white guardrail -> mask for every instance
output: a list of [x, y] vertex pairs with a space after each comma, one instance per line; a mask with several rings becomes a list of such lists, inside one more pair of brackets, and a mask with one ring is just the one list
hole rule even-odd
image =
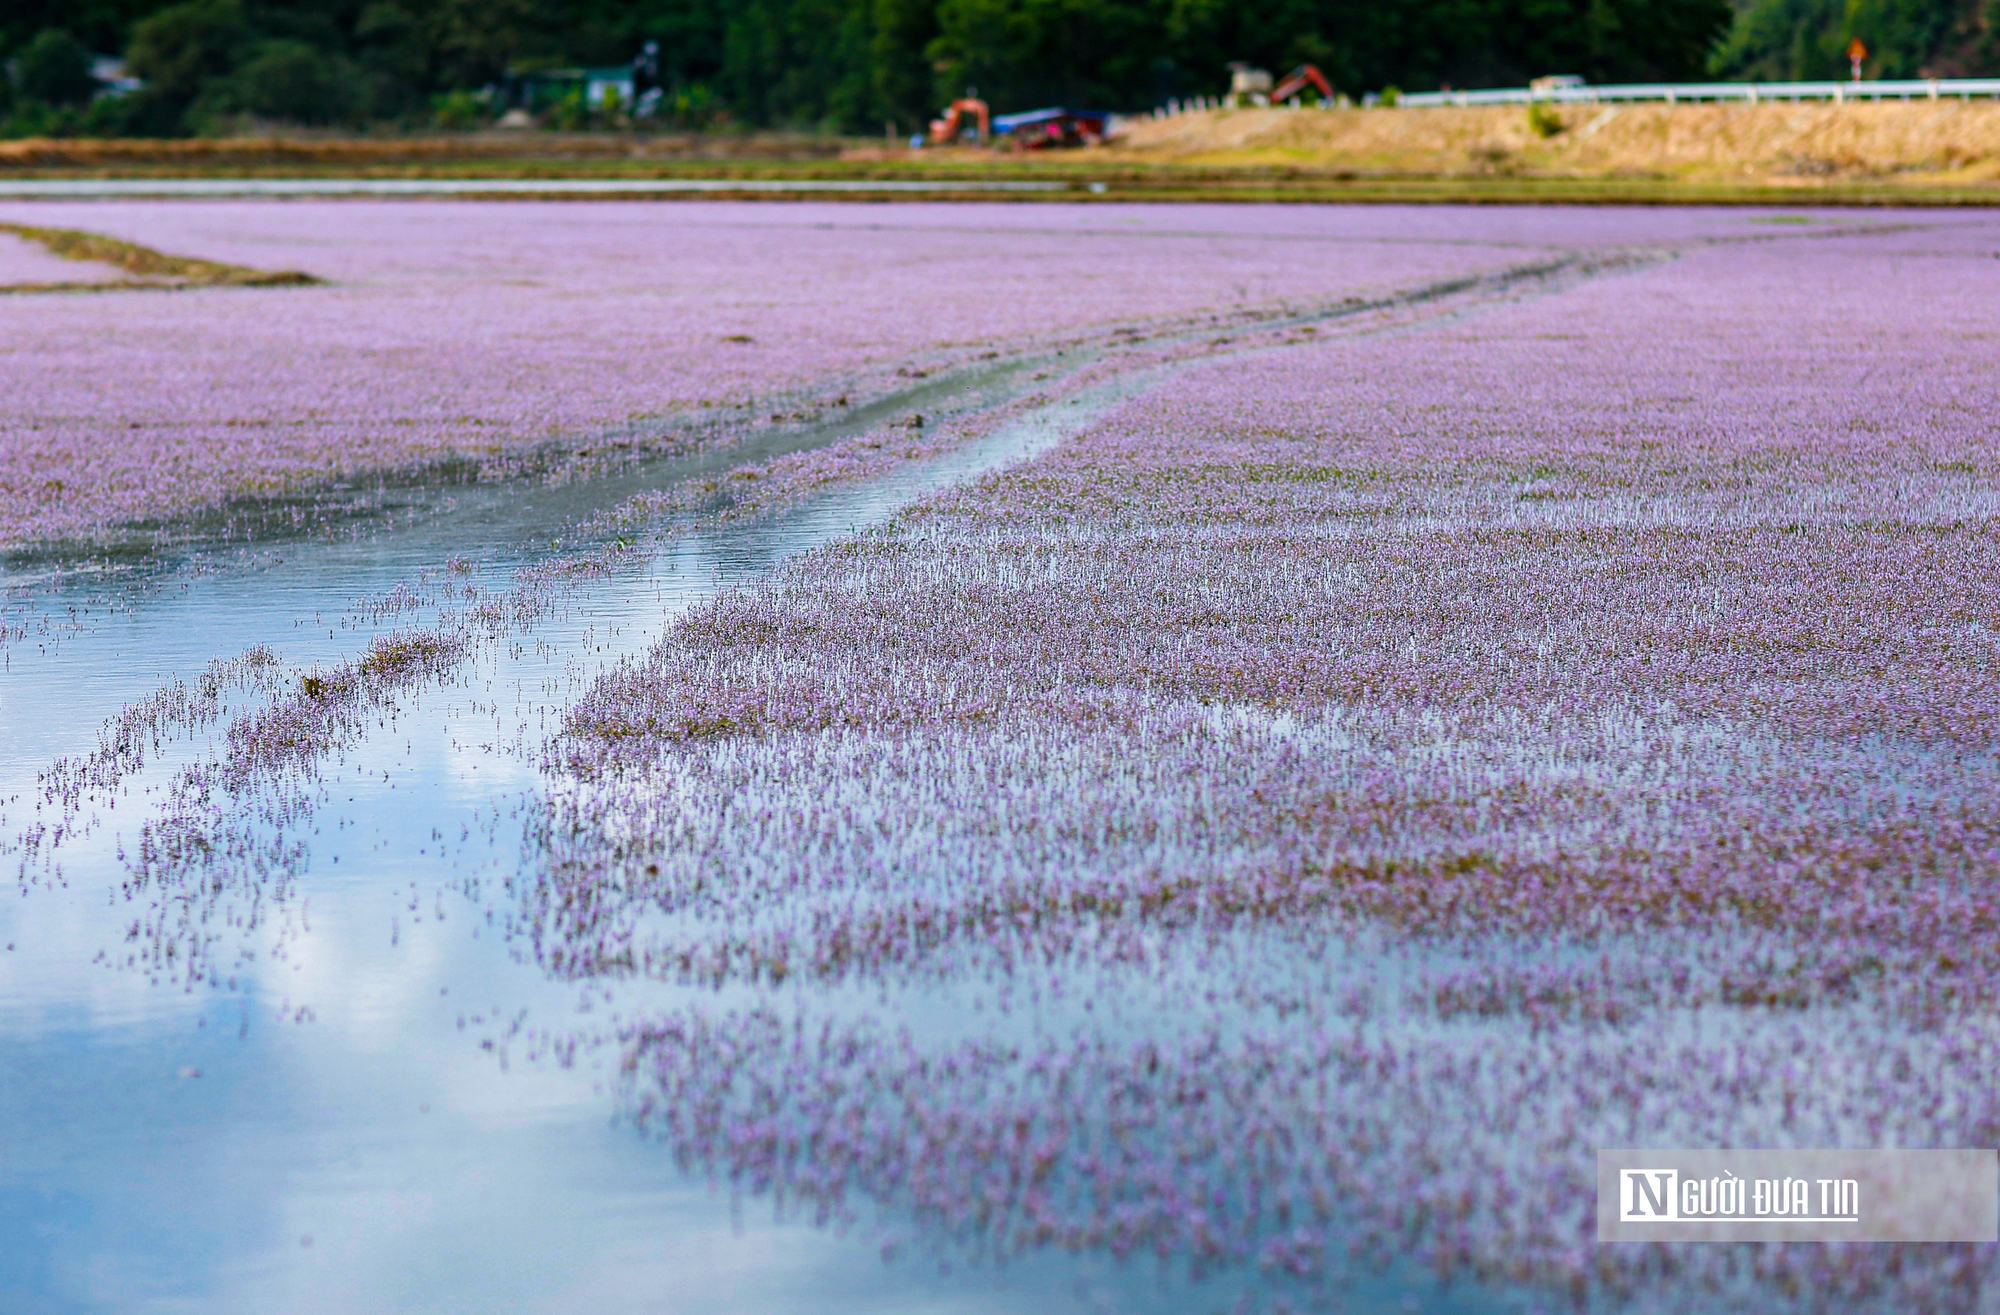
[[2000, 78], [1986, 79], [1928, 79], [1924, 80], [1661, 84], [1640, 84], [1546, 88], [1514, 88], [1402, 94], [1396, 102], [1399, 107], [1483, 106], [1533, 103], [1578, 104], [1653, 101], [1668, 103], [1734, 101], [1755, 105], [1763, 102], [1925, 100], [2000, 97]]

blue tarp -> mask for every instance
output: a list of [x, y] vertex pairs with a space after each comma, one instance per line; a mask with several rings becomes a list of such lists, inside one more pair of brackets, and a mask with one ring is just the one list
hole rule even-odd
[[1098, 125], [1100, 132], [1110, 117], [1110, 112], [1053, 107], [994, 117], [991, 123], [995, 135], [1011, 133], [1019, 127], [1033, 126], [1063, 119], [1093, 121]]

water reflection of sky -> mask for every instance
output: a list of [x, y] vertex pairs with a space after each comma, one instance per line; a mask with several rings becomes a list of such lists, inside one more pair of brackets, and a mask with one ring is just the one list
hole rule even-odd
[[[459, 679], [406, 701], [393, 724], [339, 754], [317, 786], [306, 879], [280, 918], [251, 932], [215, 925], [219, 986], [156, 985], [107, 963], [145, 899], [119, 895], [120, 857], [175, 768], [200, 756], [207, 741], [172, 745], [46, 867], [23, 868], [18, 898], [0, 902], [0, 1226], [0, 1306], [9, 1311], [854, 1310], [1180, 1309], [1215, 1297], [1151, 1266], [1048, 1253], [992, 1269], [922, 1254], [886, 1262], [873, 1245], [683, 1175], [661, 1148], [619, 1120], [613, 1046], [582, 1050], [573, 1067], [530, 1056], [515, 1023], [583, 1029], [632, 1007], [686, 999], [684, 987], [587, 988], [548, 979], [508, 933], [533, 764], [493, 744], [536, 745], [555, 708], [620, 654], [643, 650], [673, 607], [764, 571], [781, 556], [875, 521], [927, 488], [1039, 448], [1097, 415], [1129, 385], [1112, 385], [1052, 414], [1031, 414], [978, 447], [758, 524], [685, 539], [647, 565], [585, 587], [520, 650], [486, 656]], [[191, 680], [211, 658], [269, 642], [289, 666], [338, 662], [409, 618], [342, 618], [350, 606], [436, 566], [451, 537], [427, 532], [350, 542], [292, 543], [252, 561], [144, 580], [79, 581], [23, 604], [32, 633], [12, 643], [0, 710], [8, 833], [35, 822], [35, 774], [56, 756], [88, 749], [103, 718], [175, 675]], [[530, 505], [494, 518], [480, 582], [504, 588]], [[1405, 1310], [1406, 1285], [1383, 1279], [1354, 1296]], [[1456, 1300], [1423, 1287], [1423, 1309], [1456, 1309]], [[559, 524], [574, 508], [554, 499], [540, 512]], [[37, 614], [68, 623], [34, 633]]]

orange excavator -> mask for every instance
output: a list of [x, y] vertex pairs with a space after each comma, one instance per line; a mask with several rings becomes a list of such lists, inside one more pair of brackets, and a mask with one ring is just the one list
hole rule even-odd
[[976, 120], [976, 140], [983, 145], [990, 140], [991, 121], [988, 103], [974, 97], [965, 97], [953, 101], [940, 119], [932, 120], [929, 126], [931, 144], [947, 145], [956, 141], [971, 125], [968, 120]]
[[1278, 104], [1297, 96], [1309, 85], [1316, 87], [1326, 101], [1331, 102], [1335, 99], [1335, 94], [1329, 82], [1313, 64], [1302, 64], [1291, 72], [1270, 94], [1270, 103]]

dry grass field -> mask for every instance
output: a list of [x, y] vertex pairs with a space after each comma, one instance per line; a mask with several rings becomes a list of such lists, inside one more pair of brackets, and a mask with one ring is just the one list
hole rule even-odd
[[1545, 136], [1533, 127], [1524, 106], [1357, 111], [1216, 110], [1138, 122], [1113, 152], [1132, 159], [1211, 167], [1257, 165], [1401, 175], [1503, 175], [1572, 178], [1624, 177], [1812, 186], [1830, 181], [1899, 179], [1916, 184], [2000, 184], [2000, 102], [1943, 100], [1861, 105], [1808, 104], [1567, 106], [1557, 110], [1561, 129]]

